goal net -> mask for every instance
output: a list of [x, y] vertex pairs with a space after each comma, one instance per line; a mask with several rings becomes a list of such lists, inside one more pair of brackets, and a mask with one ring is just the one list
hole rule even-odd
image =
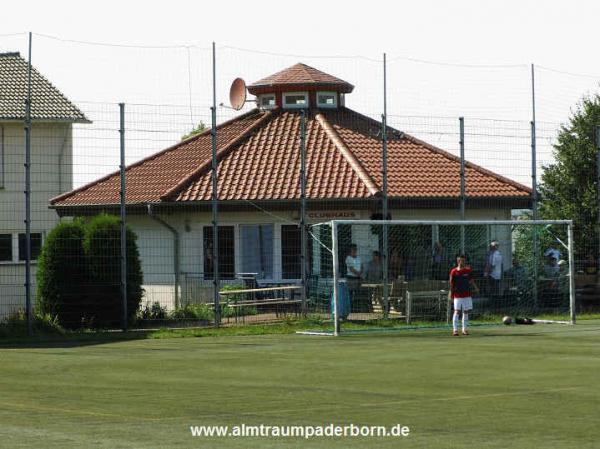
[[570, 221], [513, 220], [506, 221], [418, 221], [335, 220], [310, 226], [309, 233], [312, 249], [309, 262], [308, 300], [314, 309], [331, 320], [331, 333], [336, 335], [343, 329], [375, 328], [379, 325], [389, 328], [423, 326], [447, 326], [451, 319], [452, 305], [448, 298], [449, 271], [456, 265], [456, 256], [464, 253], [479, 291], [473, 294], [473, 310], [470, 316], [472, 324], [501, 323], [503, 317], [529, 318], [543, 322], [573, 323], [575, 319], [573, 237]]

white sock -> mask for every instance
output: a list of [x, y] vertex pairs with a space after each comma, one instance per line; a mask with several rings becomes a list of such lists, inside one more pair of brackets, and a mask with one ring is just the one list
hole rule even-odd
[[[453, 319], [452, 321], [453, 327], [453, 331], [456, 332], [458, 331], [459, 313], [458, 311], [454, 311]], [[464, 318], [464, 315], [463, 316]]]
[[462, 330], [464, 333], [467, 329], [468, 325], [468, 314], [467, 312], [463, 312], [462, 321]]

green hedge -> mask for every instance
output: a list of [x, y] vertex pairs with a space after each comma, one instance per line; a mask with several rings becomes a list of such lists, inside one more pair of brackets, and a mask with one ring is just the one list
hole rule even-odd
[[83, 241], [85, 233], [85, 225], [82, 219], [58, 224], [47, 236], [38, 260], [37, 277], [37, 308], [41, 313], [56, 316], [60, 324], [69, 327], [76, 327], [86, 316], [86, 306], [87, 302], [85, 285], [89, 278], [88, 266], [83, 247]]
[[[120, 276], [121, 267], [120, 250], [120, 224], [118, 216], [98, 215], [88, 222], [78, 219], [70, 223], [61, 223], [50, 232], [41, 251], [38, 267], [37, 307], [41, 312], [56, 316], [61, 325], [68, 328], [89, 327], [115, 327], [121, 325], [122, 307]], [[127, 287], [128, 321], [132, 323], [139, 308], [143, 293], [142, 287], [143, 279], [135, 233], [127, 228]]]

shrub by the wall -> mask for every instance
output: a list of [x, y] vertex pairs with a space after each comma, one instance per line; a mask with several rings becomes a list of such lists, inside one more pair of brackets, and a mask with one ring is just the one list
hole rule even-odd
[[[61, 325], [68, 328], [87, 327], [119, 327], [122, 318], [120, 232], [120, 222], [117, 216], [99, 215], [87, 223], [79, 219], [72, 222], [60, 223], [47, 236], [39, 258], [37, 278], [38, 286], [36, 307], [41, 313], [55, 316]], [[143, 292], [142, 288], [143, 278], [135, 233], [127, 228], [127, 288], [128, 322], [133, 322], [140, 305]]]
[[[83, 245], [88, 261], [88, 265], [94, 284], [91, 289], [91, 303], [94, 321], [89, 325], [101, 327], [111, 327], [118, 326], [121, 320], [122, 311], [121, 286], [121, 238], [120, 221], [118, 217], [107, 215], [98, 215], [87, 224]], [[143, 293], [142, 285], [143, 277], [135, 233], [128, 227], [126, 233], [127, 245], [127, 298], [128, 322], [133, 321], [140, 306]]]
[[39, 312], [56, 317], [61, 325], [67, 327], [79, 327], [87, 314], [87, 302], [85, 285], [89, 278], [87, 262], [83, 247], [85, 228], [83, 221], [75, 220], [76, 221], [59, 223], [47, 236], [38, 260], [37, 271], [37, 302], [36, 307]]

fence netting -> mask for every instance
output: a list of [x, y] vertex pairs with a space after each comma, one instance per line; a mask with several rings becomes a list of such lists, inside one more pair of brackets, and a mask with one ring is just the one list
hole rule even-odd
[[[68, 328], [101, 328], [247, 324], [306, 320], [332, 326], [333, 259], [331, 230], [317, 224], [333, 220], [451, 220], [574, 219], [577, 308], [598, 310], [597, 277], [600, 235], [593, 126], [580, 132], [585, 145], [585, 163], [571, 170], [572, 195], [564, 206], [551, 196], [562, 174], [557, 149], [572, 132], [565, 127], [583, 97], [595, 95], [598, 77], [561, 73], [545, 67], [535, 67], [537, 116], [532, 126], [531, 65], [477, 66], [431, 62], [390, 54], [384, 55], [291, 55], [224, 45], [169, 45], [149, 47], [76, 41], [33, 33], [30, 84], [27, 35], [3, 36], [0, 44], [0, 321], [19, 321], [26, 317], [28, 294], [32, 316], [49, 315]], [[406, 282], [444, 281], [449, 262], [465, 241], [471, 264], [481, 272], [490, 242], [500, 238], [504, 257], [502, 276], [506, 280], [514, 257], [528, 270], [526, 290], [504, 281], [482, 309], [494, 314], [518, 304], [542, 315], [565, 313], [562, 295], [545, 296], [545, 233], [539, 229], [539, 248], [517, 246], [519, 228], [465, 226], [426, 225], [390, 227], [387, 234], [389, 254], [379, 254], [394, 279], [403, 274]], [[383, 250], [384, 236], [378, 226], [354, 224], [347, 228], [340, 224], [337, 263], [342, 271], [349, 244], [355, 243], [365, 264]], [[361, 287], [349, 317], [363, 320], [407, 315], [399, 301], [380, 304], [377, 287]], [[230, 105], [229, 87], [238, 76], [246, 80], [247, 101], [236, 110]], [[446, 309], [433, 302], [420, 319], [442, 319]], [[434, 267], [438, 242], [444, 250], [444, 264]], [[587, 180], [580, 196], [577, 180]], [[563, 227], [554, 232], [564, 241]]]

